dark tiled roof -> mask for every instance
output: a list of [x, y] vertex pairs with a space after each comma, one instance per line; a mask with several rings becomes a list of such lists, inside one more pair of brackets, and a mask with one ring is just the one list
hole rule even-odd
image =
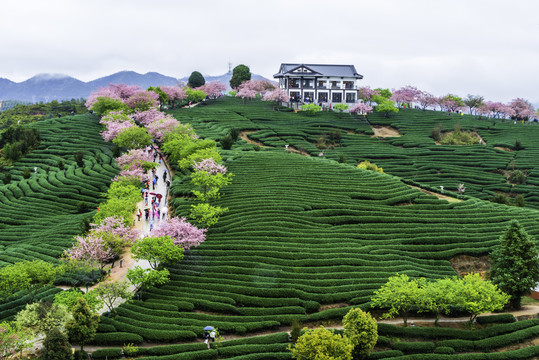
[[300, 64], [282, 63], [280, 69], [279, 73], [274, 75], [275, 78], [284, 76], [285, 75], [290, 75], [292, 71], [301, 66], [303, 66], [315, 72], [314, 76], [315, 75], [327, 76], [342, 77], [355, 77], [361, 79], [363, 78], [363, 75], [358, 74], [356, 70], [354, 65], [347, 65], [325, 64]]

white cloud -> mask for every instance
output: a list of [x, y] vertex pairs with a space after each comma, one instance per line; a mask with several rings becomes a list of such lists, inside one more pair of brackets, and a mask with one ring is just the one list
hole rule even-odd
[[536, 88], [539, 78], [536, 62], [539, 57], [539, 22], [536, 17], [539, 9], [539, 3], [532, 0], [501, 1], [473, 0], [432, 1], [426, 0], [346, 0], [334, 1], [310, 0], [235, 1], [207, 0], [203, 2], [163, 0], [150, 2], [141, 0], [47, 1], [22, 0], [4, 3], [0, 31], [3, 35], [0, 76], [16, 81], [22, 81], [38, 73], [64, 73], [86, 81], [121, 70], [132, 70], [140, 72], [156, 71], [169, 76], [183, 77], [195, 69], [211, 76], [226, 72], [228, 62], [248, 64], [253, 72], [269, 77], [276, 73], [281, 62], [351, 63], [365, 76], [364, 82], [372, 86], [396, 88], [410, 84], [439, 95], [451, 92], [463, 96], [469, 93], [483, 95], [488, 99], [506, 101], [518, 96], [539, 104]]

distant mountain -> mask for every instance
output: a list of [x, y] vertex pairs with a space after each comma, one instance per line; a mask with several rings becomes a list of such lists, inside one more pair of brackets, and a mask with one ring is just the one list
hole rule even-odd
[[[88, 98], [91, 92], [96, 91], [98, 88], [105, 87], [110, 84], [116, 84], [120, 83], [132, 85], [137, 85], [144, 89], [152, 86], [181, 84], [183, 82], [187, 83], [188, 77], [177, 79], [173, 77], [163, 75], [156, 72], [149, 72], [145, 74], [140, 74], [133, 71], [123, 71], [109, 75], [88, 82], [84, 82], [64, 74], [39, 74], [29, 79], [19, 83], [14, 82], [8, 79], [0, 78], [0, 101], [5, 100], [16, 100], [34, 102], [48, 102], [54, 100], [67, 100], [75, 98]], [[229, 86], [230, 75], [224, 74], [217, 76], [205, 76], [206, 82], [215, 81], [220, 81]], [[253, 74], [252, 79], [264, 79], [262, 76]]]

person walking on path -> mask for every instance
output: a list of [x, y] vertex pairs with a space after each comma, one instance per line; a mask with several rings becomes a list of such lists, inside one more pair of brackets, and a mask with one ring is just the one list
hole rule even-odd
[[139, 207], [137, 215], [138, 219], [138, 221], [140, 221], [142, 214], [142, 212], [140, 208]]
[[155, 190], [156, 183], [157, 181], [155, 177], [153, 179], [152, 185], [153, 183], [153, 188], [151, 189]]
[[162, 216], [163, 221], [165, 219], [166, 219], [167, 214], [168, 210], [168, 209], [165, 205], [165, 208], [164, 206], [161, 212]]
[[167, 177], [167, 169], [165, 168], [163, 172], [163, 182], [166, 183]]
[[152, 220], [154, 219], [150, 220], [150, 232], [153, 230], [154, 220]]

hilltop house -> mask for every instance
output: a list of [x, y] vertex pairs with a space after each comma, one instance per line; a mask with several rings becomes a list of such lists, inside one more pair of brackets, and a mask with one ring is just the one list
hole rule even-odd
[[278, 79], [280, 88], [286, 91], [291, 98], [291, 101], [302, 102], [327, 103], [344, 103], [353, 104], [358, 100], [359, 94], [358, 80], [362, 79], [363, 75], [358, 74], [354, 65], [307, 64], [298, 64], [282, 63], [278, 73], [273, 76]]

